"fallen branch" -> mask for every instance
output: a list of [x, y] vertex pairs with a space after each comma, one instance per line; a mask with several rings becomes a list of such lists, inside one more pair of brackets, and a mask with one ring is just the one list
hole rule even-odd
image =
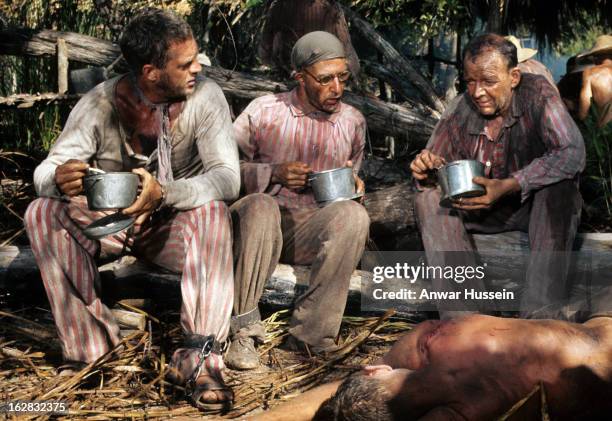
[[391, 44], [366, 21], [361, 18], [358, 14], [346, 6], [342, 6], [347, 17], [350, 21], [353, 27], [357, 29], [375, 48], [383, 54], [390, 69], [396, 74], [398, 78], [407, 78], [415, 87], [428, 105], [440, 113], [444, 111], [445, 106], [435, 92], [432, 84], [419, 73], [406, 58], [401, 55]]
[[39, 103], [44, 103], [45, 106], [55, 102], [70, 101], [77, 101], [82, 95], [78, 94], [68, 95], [69, 94], [47, 93], [42, 93], [40, 94], [17, 94], [6, 97], [0, 97], [0, 108], [16, 108], [20, 109], [29, 108]]
[[[406, 107], [355, 94], [350, 92], [345, 92], [343, 101], [359, 109], [366, 118], [369, 129], [383, 134], [408, 136], [417, 145], [425, 145], [438, 120], [438, 115], [413, 108]], [[203, 73], [218, 83], [226, 95], [240, 98], [251, 99], [267, 94], [287, 91], [291, 88], [287, 84], [272, 81], [256, 76], [245, 73], [231, 71], [217, 67], [204, 66]]]

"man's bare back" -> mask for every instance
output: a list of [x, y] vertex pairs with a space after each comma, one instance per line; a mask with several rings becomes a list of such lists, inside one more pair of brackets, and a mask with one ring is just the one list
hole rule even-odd
[[[324, 401], [338, 390], [338, 394], [327, 405], [333, 407], [337, 414], [343, 410], [339, 402], [348, 402], [348, 411], [353, 411], [360, 398], [374, 406], [374, 393], [382, 393], [391, 413], [400, 413], [402, 419], [452, 419], [489, 420], [502, 415], [515, 403], [527, 395], [541, 382], [545, 389], [551, 414], [556, 419], [604, 419], [612, 410], [612, 403], [609, 398], [612, 394], [612, 318], [598, 317], [581, 324], [549, 320], [531, 320], [507, 319], [478, 315], [447, 321], [429, 321], [420, 324], [398, 341], [388, 353], [373, 366], [366, 367], [353, 383], [360, 383], [365, 395], [361, 398], [338, 383], [329, 384], [303, 394], [297, 403], [289, 402], [263, 414], [263, 420], [284, 420], [290, 413], [292, 420], [310, 420]], [[399, 419], [391, 417], [385, 418], [376, 411], [376, 420]], [[345, 416], [330, 419], [351, 419], [350, 413]], [[291, 407], [291, 412], [286, 412], [286, 405]]]
[[582, 120], [586, 119], [591, 105], [591, 99], [600, 112], [600, 117], [597, 126], [602, 127], [612, 120], [612, 59], [606, 59], [600, 64], [584, 70], [582, 87], [580, 95], [579, 118]]

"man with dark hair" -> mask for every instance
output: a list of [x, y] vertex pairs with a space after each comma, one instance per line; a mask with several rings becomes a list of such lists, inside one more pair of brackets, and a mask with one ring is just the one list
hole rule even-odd
[[[394, 410], [392, 403], [394, 396], [383, 381], [376, 377], [368, 375], [364, 375], [365, 371], [355, 373], [350, 376], [339, 385], [334, 395], [317, 410], [313, 420], [328, 421], [334, 420], [343, 421], [391, 421], [395, 419]], [[404, 419], [400, 416], [401, 408], [396, 408], [397, 418]]]
[[[176, 382], [187, 383], [188, 397], [200, 408], [228, 406], [232, 392], [224, 385], [221, 373], [223, 368], [222, 345], [228, 333], [233, 295], [232, 243], [230, 215], [224, 200], [234, 200], [239, 192], [239, 167], [237, 149], [232, 137], [229, 107], [219, 87], [213, 81], [196, 79], [201, 68], [197, 60], [198, 47], [187, 24], [170, 12], [151, 9], [142, 12], [128, 24], [121, 38], [122, 54], [131, 66], [131, 72], [98, 85], [81, 99], [72, 111], [62, 132], [46, 158], [35, 170], [34, 181], [39, 197], [26, 210], [25, 225], [42, 276], [61, 341], [66, 366], [61, 374], [69, 375], [108, 352], [120, 342], [119, 328], [110, 311], [100, 299], [100, 279], [96, 263], [99, 257], [115, 257], [128, 252], [181, 275], [181, 324], [186, 336], [185, 344], [175, 351], [170, 362], [171, 371]], [[140, 177], [141, 190], [135, 202], [121, 213], [135, 219], [134, 229], [110, 233], [100, 240], [88, 238], [82, 229], [108, 213], [90, 210], [83, 195], [83, 178], [93, 166], [108, 172], [131, 171]]]
[[[472, 315], [445, 321], [427, 321], [418, 325], [394, 344], [387, 354], [373, 364], [352, 375], [348, 379], [323, 385], [304, 393], [297, 398], [248, 420], [282, 421], [333, 420], [369, 421], [420, 420], [496, 420], [527, 396], [538, 386], [543, 388], [551, 419], [566, 420], [584, 419], [607, 420], [612, 410], [612, 317], [609, 290], [603, 289], [592, 299], [595, 305], [557, 309], [561, 313], [582, 324], [564, 321], [507, 319], [481, 315]], [[532, 408], [526, 407], [528, 419], [540, 419], [540, 413], [528, 413]]]
[[297, 41], [292, 52], [292, 62], [298, 86], [290, 92], [261, 97], [252, 101], [234, 122], [234, 135], [241, 152], [241, 172], [244, 190], [248, 195], [231, 206], [234, 223], [235, 291], [234, 315], [231, 328], [233, 337], [226, 361], [233, 368], [248, 369], [256, 367], [259, 363], [253, 341], [265, 339], [257, 308], [264, 286], [279, 260], [289, 263], [311, 266], [309, 288], [296, 302], [286, 348], [314, 352], [324, 352], [333, 348], [345, 306], [351, 274], [360, 260], [368, 234], [369, 218], [364, 207], [355, 201], [339, 201], [320, 208], [307, 184], [307, 173], [352, 165], [358, 194], [364, 192], [363, 182], [356, 175], [362, 161], [366, 131], [365, 119], [358, 110], [342, 102], [344, 87], [350, 76], [342, 43], [333, 35], [321, 30], [304, 35]]
[[[543, 307], [567, 299], [568, 290], [566, 281], [570, 260], [567, 254], [572, 247], [580, 216], [582, 201], [578, 188], [578, 176], [584, 167], [585, 155], [583, 139], [555, 89], [540, 76], [521, 73], [517, 65], [516, 47], [499, 35], [485, 34], [472, 39], [464, 51], [464, 74], [468, 91], [449, 104], [425, 148], [409, 165], [420, 189], [415, 198], [416, 213], [429, 265], [436, 266], [456, 265], [475, 266], [474, 248], [470, 232], [493, 233], [514, 230], [528, 232], [531, 252], [520, 309], [524, 317]], [[474, 177], [474, 182], [483, 185], [487, 192], [481, 197], [454, 200], [451, 209], [440, 206], [440, 189], [430, 180], [432, 172], [445, 163], [461, 159], [473, 159], [485, 164], [485, 177]], [[434, 287], [441, 289], [456, 288], [451, 280], [448, 284], [434, 279]], [[477, 308], [489, 312], [495, 308]]]

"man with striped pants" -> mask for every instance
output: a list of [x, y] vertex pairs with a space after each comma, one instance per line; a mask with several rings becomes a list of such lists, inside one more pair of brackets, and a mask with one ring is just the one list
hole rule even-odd
[[[100, 278], [96, 263], [100, 256], [117, 256], [129, 252], [164, 268], [181, 274], [181, 324], [186, 336], [185, 344], [175, 351], [170, 364], [174, 380], [191, 385], [191, 399], [197, 407], [227, 405], [231, 400], [231, 391], [223, 384], [221, 346], [228, 333], [233, 297], [233, 279], [230, 214], [224, 201], [235, 199], [239, 191], [239, 167], [237, 149], [232, 137], [229, 107], [220, 89], [214, 82], [196, 78], [202, 67], [196, 60], [198, 49], [189, 25], [169, 12], [149, 8], [133, 19], [125, 29], [120, 43], [123, 56], [129, 64], [130, 72], [100, 84], [85, 95], [73, 109], [63, 130], [47, 157], [35, 170], [34, 181], [39, 197], [28, 208], [25, 218], [26, 229], [42, 276], [63, 348], [63, 356], [71, 370], [64, 370], [65, 375], [101, 357], [120, 342], [119, 327], [100, 297]], [[109, 212], [90, 211], [83, 196], [83, 178], [91, 166], [107, 171], [132, 171], [140, 176], [141, 190], [135, 202], [122, 212], [135, 218], [134, 229], [113, 234], [98, 241], [86, 238], [82, 229]], [[213, 350], [206, 358], [201, 350], [207, 341]]]

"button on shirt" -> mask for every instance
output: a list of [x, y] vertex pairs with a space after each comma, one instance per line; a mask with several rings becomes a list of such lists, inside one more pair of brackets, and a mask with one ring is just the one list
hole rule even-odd
[[362, 162], [365, 142], [366, 124], [363, 115], [353, 107], [341, 102], [338, 112], [328, 113], [317, 111], [304, 114], [296, 89], [290, 92], [264, 96], [253, 100], [234, 122], [234, 136], [240, 150], [241, 160], [241, 176], [246, 194], [264, 192], [274, 196], [282, 208], [293, 209], [316, 206], [312, 191], [307, 188], [300, 191], [291, 190], [276, 184], [271, 184], [272, 165], [299, 160], [309, 165], [313, 171], [322, 171], [345, 166], [347, 161], [351, 160], [356, 174]]
[[511, 176], [517, 179], [521, 188], [522, 201], [526, 200], [532, 192], [565, 179], [572, 179], [583, 170], [585, 163], [585, 153], [584, 142], [581, 134], [555, 89], [541, 76], [529, 74], [522, 74], [520, 83], [514, 91], [509, 112], [504, 120], [498, 137], [494, 139], [487, 133], [486, 127], [487, 119], [480, 114], [467, 93], [459, 96], [450, 104], [437, 125], [427, 145], [427, 149], [445, 158], [448, 162], [460, 159], [474, 159], [486, 164], [485, 175], [490, 178], [503, 179]]

